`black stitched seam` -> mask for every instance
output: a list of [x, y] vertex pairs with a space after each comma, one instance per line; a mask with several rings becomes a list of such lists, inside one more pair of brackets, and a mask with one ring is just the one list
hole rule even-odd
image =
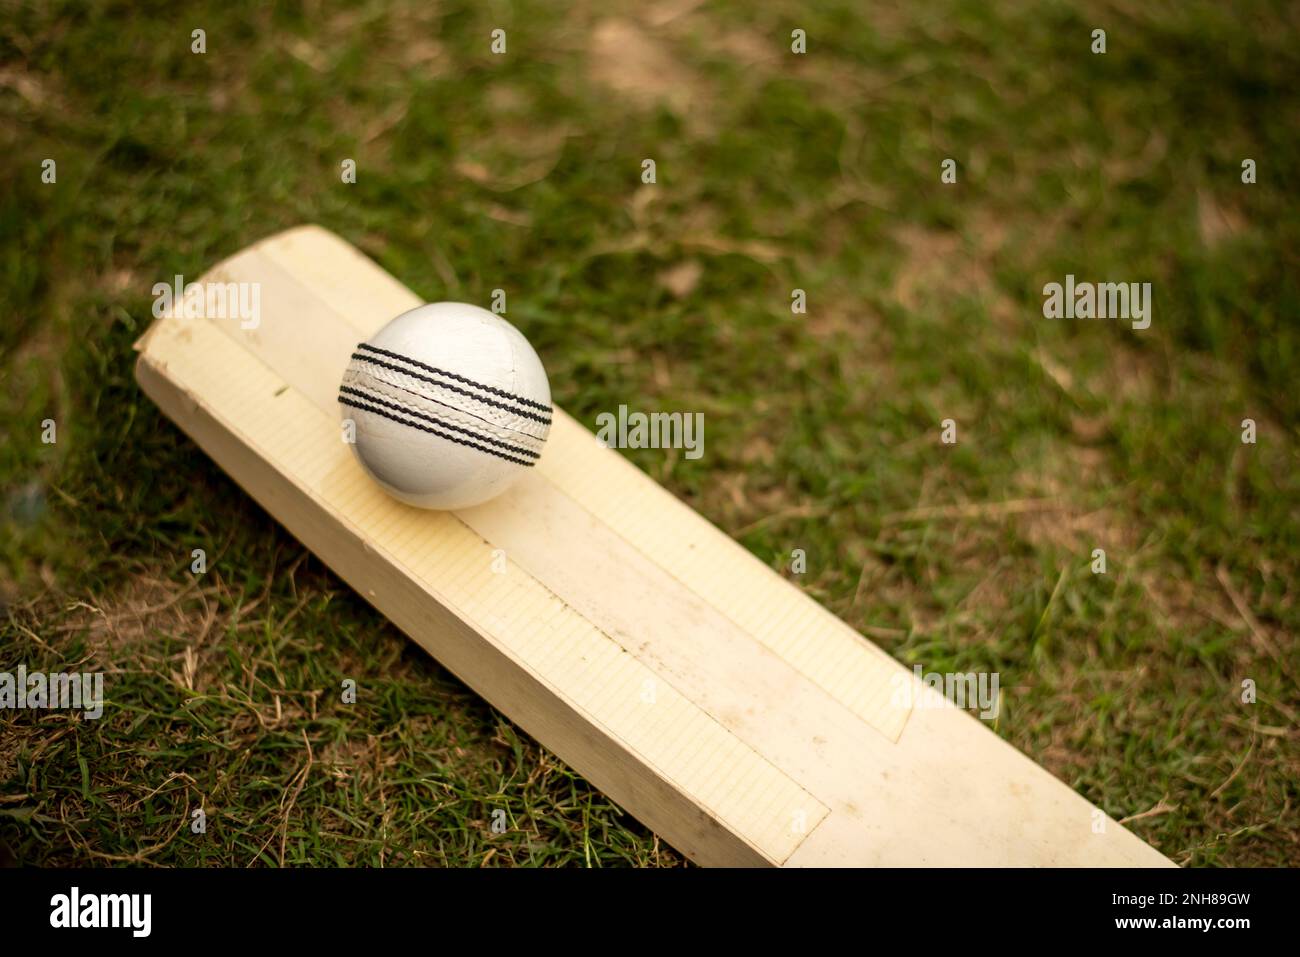
[[436, 368], [405, 356], [365, 343], [359, 343], [358, 348], [370, 351], [409, 363], [430, 372], [450, 378], [460, 382], [516, 402], [523, 405], [540, 411], [549, 413], [552, 409], [546, 405], [509, 392], [474, 381], [460, 375]]
[[550, 419], [528, 412], [513, 408], [489, 398], [475, 394], [450, 384], [432, 379], [407, 369], [384, 362], [366, 354], [354, 353], [351, 359], [372, 364], [408, 376], [437, 387], [462, 394], [476, 401], [497, 407], [513, 415], [532, 420], [547, 426], [551, 424]]
[[344, 406], [370, 412], [398, 423], [429, 433], [447, 440], [503, 459], [527, 467], [532, 467], [535, 463], [506, 454], [451, 435], [445, 434], [431, 427], [415, 422], [406, 421], [381, 408], [370, 405], [340, 394], [339, 401]]
[[456, 431], [479, 441], [485, 442], [525, 457], [537, 458], [541, 453], [524, 447], [515, 445], [493, 438], [471, 429], [456, 425], [424, 412], [412, 410], [387, 398], [380, 393], [343, 385], [340, 389], [340, 393], [350, 395], [420, 419], [434, 425]]

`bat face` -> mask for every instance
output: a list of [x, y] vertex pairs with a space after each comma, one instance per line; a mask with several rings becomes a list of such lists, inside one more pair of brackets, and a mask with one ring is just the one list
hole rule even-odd
[[424, 305], [398, 316], [369, 340], [358, 345], [343, 376], [338, 398], [344, 419], [354, 424], [354, 451], [365, 470], [391, 494], [409, 504], [425, 508], [458, 509], [493, 499], [538, 460], [551, 425], [550, 388], [542, 364], [527, 340], [504, 319], [473, 305], [443, 302]]

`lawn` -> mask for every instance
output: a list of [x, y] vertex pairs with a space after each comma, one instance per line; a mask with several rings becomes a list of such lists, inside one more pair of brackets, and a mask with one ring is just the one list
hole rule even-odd
[[[685, 865], [679, 855], [438, 665], [305, 551], [153, 407], [134, 383], [132, 343], [151, 321], [152, 290], [289, 225], [317, 221], [358, 246], [422, 296], [487, 304], [496, 288], [546, 363], [556, 402], [589, 426], [619, 406], [705, 413], [704, 457], [643, 448], [622, 453], [901, 662], [934, 672], [998, 672], [1005, 697], [994, 730], [1181, 865], [1300, 866], [1300, 388], [1300, 8], [1283, 2], [887, 3], [483, 3], [398, 1], [349, 4], [3, 3], [0, 25], [0, 669], [104, 671], [105, 716], [0, 710], [0, 860], [47, 865]], [[1151, 324], [1043, 317], [1044, 285], [1076, 280], [1152, 283]], [[357, 704], [337, 700], [343, 678], [358, 682]], [[208, 552], [207, 573], [191, 573], [192, 549]], [[807, 53], [790, 51], [794, 29], [806, 30]]]

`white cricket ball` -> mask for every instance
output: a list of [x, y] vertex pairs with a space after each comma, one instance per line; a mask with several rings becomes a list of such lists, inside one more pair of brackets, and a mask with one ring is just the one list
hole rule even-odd
[[539, 358], [524, 336], [507, 321], [477, 305], [440, 301], [422, 306], [397, 316], [369, 340], [358, 345], [343, 376], [338, 397], [344, 421], [354, 422], [353, 449], [364, 469], [391, 494], [410, 505], [436, 509], [457, 509], [479, 504], [499, 494], [538, 460], [550, 427], [552, 410], [548, 379]]

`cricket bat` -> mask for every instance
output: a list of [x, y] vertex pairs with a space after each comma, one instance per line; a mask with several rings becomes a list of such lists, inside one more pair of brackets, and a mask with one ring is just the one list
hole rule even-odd
[[1172, 866], [1171, 862], [940, 695], [648, 477], [557, 407], [541, 461], [509, 491], [488, 503], [455, 512], [424, 511], [400, 504], [366, 476], [346, 445], [336, 398], [340, 377], [358, 343], [422, 300], [338, 236], [309, 224], [260, 241], [210, 270], [201, 284], [257, 283], [261, 321], [183, 318], [183, 309], [156, 320], [137, 344], [137, 381], [161, 410], [279, 522], [372, 605], [480, 695], [688, 858], [704, 865], [829, 866]]

